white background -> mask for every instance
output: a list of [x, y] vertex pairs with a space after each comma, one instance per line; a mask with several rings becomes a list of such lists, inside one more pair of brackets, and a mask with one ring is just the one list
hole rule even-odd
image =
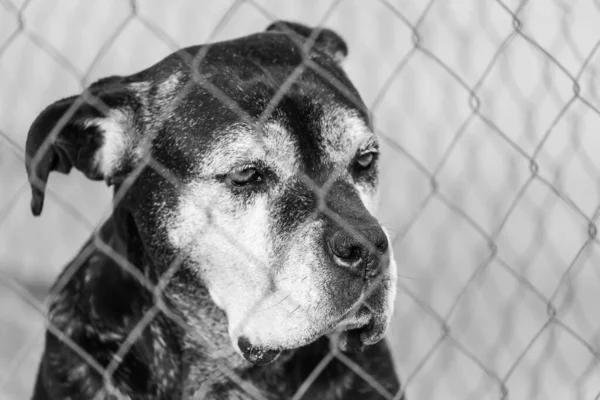
[[[345, 0], [336, 5], [330, 1], [178, 1], [140, 0], [137, 13], [147, 24], [132, 14], [127, 1], [92, 1], [31, 0], [22, 13], [23, 31], [14, 10], [24, 2], [4, 0], [0, 4], [0, 157], [0, 398], [21, 399], [29, 396], [43, 338], [43, 318], [33, 305], [7, 285], [7, 278], [29, 287], [51, 283], [110, 207], [110, 195], [104, 184], [88, 182], [78, 173], [51, 176], [50, 191], [42, 216], [35, 219], [29, 212], [29, 191], [22, 159], [26, 133], [31, 122], [46, 105], [60, 98], [79, 93], [84, 86], [103, 76], [133, 73], [155, 63], [178, 47], [231, 38], [264, 29], [273, 18], [294, 20], [313, 25], [321, 23], [343, 35], [350, 48], [345, 68], [373, 113], [382, 138], [384, 155], [380, 220], [393, 232], [400, 276], [396, 315], [389, 337], [400, 374], [407, 385], [409, 399], [501, 399], [502, 381], [510, 399], [593, 399], [600, 391], [600, 369], [592, 351], [600, 352], [600, 255], [597, 242], [588, 238], [589, 224], [595, 222], [600, 204], [600, 76], [600, 49], [600, 2], [591, 0], [531, 0], [523, 5], [519, 1], [463, 0], [419, 0], [390, 2]], [[580, 98], [574, 98], [574, 78], [578, 81]], [[549, 309], [555, 309], [557, 318], [549, 322]], [[160, 28], [161, 36], [147, 26]]]

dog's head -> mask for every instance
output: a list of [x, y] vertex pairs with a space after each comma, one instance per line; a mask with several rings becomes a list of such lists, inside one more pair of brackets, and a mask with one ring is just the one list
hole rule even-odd
[[381, 340], [390, 321], [395, 293], [395, 266], [386, 235], [372, 214], [378, 181], [378, 142], [370, 126], [369, 117], [359, 95], [339, 65], [347, 52], [345, 42], [330, 30], [312, 30], [298, 24], [276, 22], [267, 31], [230, 41], [184, 49], [144, 71], [127, 77], [110, 77], [94, 83], [80, 96], [64, 99], [49, 106], [33, 123], [27, 141], [27, 168], [32, 188], [32, 210], [35, 215], [41, 212], [49, 171], [69, 172], [73, 166], [90, 178], [127, 188], [123, 202], [130, 210], [147, 252], [161, 274], [173, 260], [179, 260], [191, 287], [206, 287], [215, 303], [225, 312], [232, 344], [247, 359], [256, 363], [272, 361], [282, 350], [297, 348], [335, 331], [341, 332], [342, 349], [371, 344]]

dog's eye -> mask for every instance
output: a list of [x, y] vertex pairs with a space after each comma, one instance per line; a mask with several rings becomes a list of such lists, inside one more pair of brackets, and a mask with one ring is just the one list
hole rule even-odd
[[377, 155], [373, 152], [369, 152], [361, 154], [358, 158], [356, 162], [361, 169], [367, 169], [371, 167], [375, 160], [376, 156]]
[[230, 173], [227, 177], [227, 179], [232, 185], [237, 186], [242, 186], [253, 183], [260, 182], [262, 179], [256, 168], [246, 168], [241, 170]]

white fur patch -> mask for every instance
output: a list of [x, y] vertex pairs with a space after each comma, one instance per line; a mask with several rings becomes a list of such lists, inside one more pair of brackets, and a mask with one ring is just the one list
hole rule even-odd
[[128, 84], [128, 87], [135, 93], [139, 94], [138, 98], [141, 100], [145, 100], [162, 101], [170, 98], [177, 94], [176, 90], [183, 78], [183, 72], [177, 71], [168, 76], [165, 80], [159, 83], [157, 92], [150, 96], [149, 92], [154, 85], [150, 82], [146, 81], [132, 82]]
[[279, 124], [274, 122], [266, 124], [266, 129], [267, 133], [263, 139], [268, 150], [267, 155], [268, 157], [277, 159], [278, 173], [285, 179], [292, 177], [297, 171], [299, 164], [298, 150], [289, 132]]
[[173, 96], [177, 95], [176, 89], [180, 84], [183, 78], [183, 74], [179, 71], [169, 75], [169, 76], [166, 80], [160, 83], [156, 97], [158, 101], [163, 101], [172, 97]]
[[370, 187], [366, 187], [365, 185], [357, 185], [356, 187], [359, 197], [363, 203], [366, 209], [373, 215], [377, 214], [378, 202], [379, 204], [378, 191]]
[[325, 153], [331, 162], [340, 165], [346, 165], [363, 145], [366, 142], [374, 137], [374, 135], [355, 111], [341, 108], [333, 108], [325, 112], [321, 120], [322, 132], [324, 139]]
[[298, 151], [294, 142], [288, 132], [277, 123], [269, 123], [263, 126], [252, 127], [242, 124], [233, 125], [223, 132], [207, 151], [207, 155], [203, 158], [199, 168], [203, 176], [208, 176], [230, 172], [233, 168], [242, 166], [249, 162], [264, 161], [282, 179], [286, 179], [292, 176], [298, 170]]
[[146, 81], [132, 82], [128, 84], [128, 89], [136, 95], [136, 99], [142, 105], [140, 119], [142, 119], [144, 124], [147, 136], [150, 137], [156, 133], [164, 123], [168, 117], [172, 115], [172, 109], [179, 103], [175, 99], [180, 93], [177, 88], [183, 87], [184, 75], [181, 71], [176, 71], [171, 74], [163, 81], [158, 83]]
[[111, 110], [107, 118], [96, 118], [86, 121], [85, 127], [95, 126], [103, 134], [103, 144], [94, 156], [94, 163], [96, 168], [107, 178], [112, 176], [127, 153], [132, 146], [131, 132], [128, 132], [129, 128], [128, 118], [125, 113], [119, 110]]
[[315, 223], [306, 225], [297, 232], [291, 240], [294, 244], [289, 249], [281, 265], [273, 266], [272, 277], [274, 284], [270, 291], [265, 293], [261, 299], [250, 308], [246, 307], [238, 312], [238, 317], [230, 321], [230, 333], [232, 337], [246, 336], [252, 344], [278, 348], [295, 348], [309, 343], [332, 328], [341, 319], [343, 310], [338, 309], [328, 291], [329, 287], [335, 284], [328, 275], [327, 255], [318, 250], [322, 247], [318, 245], [322, 239], [322, 227]]
[[391, 239], [389, 233], [386, 228], [382, 226], [382, 229], [385, 234], [389, 244], [389, 264], [388, 268], [389, 278], [387, 281], [386, 309], [383, 311], [389, 321], [390, 321], [394, 311], [395, 303], [397, 292], [397, 281], [398, 277], [397, 268], [397, 264], [395, 259], [394, 252]]

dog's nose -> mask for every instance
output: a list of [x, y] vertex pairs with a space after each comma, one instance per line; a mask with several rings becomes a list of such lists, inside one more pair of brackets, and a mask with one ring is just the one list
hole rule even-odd
[[362, 229], [351, 232], [345, 229], [340, 229], [335, 232], [329, 237], [328, 242], [329, 248], [336, 265], [349, 269], [353, 273], [365, 277], [376, 277], [381, 271], [381, 259], [388, 249], [388, 241], [386, 236], [381, 228], [379, 226], [366, 229]]

